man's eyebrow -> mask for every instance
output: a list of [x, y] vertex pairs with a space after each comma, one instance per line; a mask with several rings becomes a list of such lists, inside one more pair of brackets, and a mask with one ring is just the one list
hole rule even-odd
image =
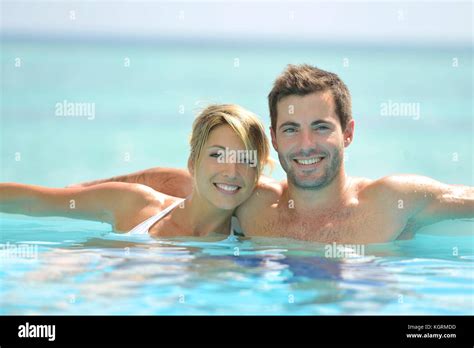
[[[279, 126], [279, 129], [286, 126], [300, 127], [300, 124], [292, 121], [288, 121], [283, 123]], [[324, 120], [318, 119], [320, 120], [313, 121], [311, 124], [311, 126], [316, 126], [322, 124], [334, 124], [330, 121], [328, 120]]]
[[315, 126], [321, 124], [332, 124], [332, 122], [327, 120], [317, 120], [315, 121], [314, 121], [310, 124], [313, 126]]
[[300, 125], [300, 124], [295, 122], [289, 121], [283, 123], [277, 128], [281, 129], [282, 127], [289, 126], [299, 127]]

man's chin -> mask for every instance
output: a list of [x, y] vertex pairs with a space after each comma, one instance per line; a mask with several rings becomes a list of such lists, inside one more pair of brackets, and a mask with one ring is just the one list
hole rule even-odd
[[323, 186], [319, 183], [294, 182], [294, 186], [298, 188], [303, 190], [307, 190], [312, 191], [320, 189]]
[[293, 185], [297, 187], [297, 188], [309, 190], [315, 190], [319, 189], [324, 186], [325, 182], [319, 178], [307, 178], [297, 177], [293, 177], [288, 181], [291, 181]]

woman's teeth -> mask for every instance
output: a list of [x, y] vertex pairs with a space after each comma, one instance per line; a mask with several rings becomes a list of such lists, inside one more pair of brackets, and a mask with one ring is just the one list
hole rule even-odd
[[238, 188], [239, 190], [239, 186], [233, 185], [229, 185], [225, 184], [215, 183], [216, 186], [221, 189], [225, 191], [231, 192], [235, 192]]
[[299, 164], [305, 165], [309, 165], [317, 163], [321, 161], [324, 157], [313, 157], [315, 158], [305, 159], [295, 159], [295, 161]]

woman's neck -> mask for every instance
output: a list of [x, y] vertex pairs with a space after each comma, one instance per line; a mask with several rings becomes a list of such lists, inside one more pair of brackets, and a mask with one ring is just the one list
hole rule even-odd
[[231, 226], [231, 219], [233, 212], [232, 210], [219, 209], [212, 205], [198, 194], [193, 191], [190, 196], [187, 197], [186, 200], [171, 212], [171, 218], [173, 222], [185, 231], [189, 231], [192, 235], [199, 236], [205, 236], [211, 233], [218, 233], [229, 234]]

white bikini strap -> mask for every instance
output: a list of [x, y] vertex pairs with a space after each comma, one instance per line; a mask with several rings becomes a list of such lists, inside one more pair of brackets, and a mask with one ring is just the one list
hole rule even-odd
[[148, 233], [150, 227], [165, 216], [171, 211], [183, 202], [186, 200], [184, 199], [175, 202], [160, 212], [155, 215], [152, 216], [141, 223], [131, 230], [129, 233], [137, 234], [144, 233], [142, 234]]

